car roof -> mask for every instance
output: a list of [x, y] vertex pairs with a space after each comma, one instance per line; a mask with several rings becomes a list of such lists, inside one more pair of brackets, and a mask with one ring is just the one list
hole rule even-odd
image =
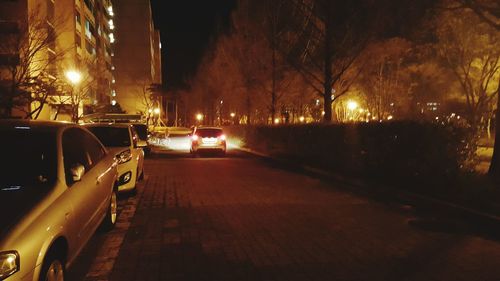
[[200, 126], [195, 128], [197, 129], [195, 130], [205, 129], [209, 129], [222, 130], [222, 128], [221, 127], [209, 126]]
[[76, 126], [76, 124], [68, 122], [62, 121], [44, 121], [24, 119], [0, 119], [0, 129], [6, 129], [20, 127], [24, 127], [32, 129], [37, 129], [49, 131], [56, 131], [62, 128]]
[[119, 128], [127, 128], [133, 125], [126, 123], [90, 123], [88, 124], [83, 124], [84, 127], [102, 127]]

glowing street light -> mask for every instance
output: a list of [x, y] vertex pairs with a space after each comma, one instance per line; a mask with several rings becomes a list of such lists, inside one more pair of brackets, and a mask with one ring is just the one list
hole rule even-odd
[[203, 119], [203, 115], [200, 113], [199, 112], [196, 116], [196, 120], [198, 121], [202, 121]]
[[351, 111], [352, 111], [356, 110], [359, 106], [357, 102], [352, 100], [349, 100], [347, 103], [347, 108]]
[[155, 108], [154, 110], [154, 114], [159, 115], [160, 113], [160, 108]]
[[80, 72], [74, 70], [70, 70], [65, 73], [67, 79], [74, 85], [76, 85], [81, 82], [82, 76]]
[[280, 123], [280, 119], [279, 118], [275, 118], [274, 121], [275, 124], [279, 124]]
[[300, 116], [299, 119], [299, 120], [302, 124], [305, 120], [305, 117], [304, 116]]
[[236, 112], [235, 114], [234, 112], [230, 114], [231, 118], [234, 118], [236, 116]]

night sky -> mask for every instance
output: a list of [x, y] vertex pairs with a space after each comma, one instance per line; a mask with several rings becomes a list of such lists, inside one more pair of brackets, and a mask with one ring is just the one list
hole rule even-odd
[[231, 12], [236, 6], [235, 0], [151, 0], [153, 14], [157, 28], [161, 30], [161, 35], [163, 59], [163, 80], [164, 86], [168, 89], [177, 89], [183, 87], [185, 81], [192, 77], [211, 39], [216, 37], [227, 29], [229, 25]]

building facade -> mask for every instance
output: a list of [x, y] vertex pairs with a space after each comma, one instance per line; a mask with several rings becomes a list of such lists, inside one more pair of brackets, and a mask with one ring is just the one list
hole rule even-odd
[[[27, 42], [28, 47], [20, 48], [18, 69], [25, 68], [29, 74], [25, 80], [35, 81], [40, 80], [39, 85], [25, 85], [20, 88], [31, 95], [26, 110], [20, 107], [20, 111], [13, 114], [21, 116], [27, 112], [35, 110], [36, 114], [30, 117], [41, 119], [64, 120], [71, 120], [75, 121], [84, 114], [93, 112], [100, 107], [105, 107], [111, 103], [115, 94], [113, 69], [114, 19], [113, 7], [110, 0], [16, 0], [16, 1], [0, 1], [0, 22], [9, 22], [18, 26], [18, 33], [14, 36]], [[30, 55], [36, 59], [29, 60]], [[5, 81], [6, 75], [2, 75]]]
[[116, 67], [116, 99], [122, 108], [128, 113], [135, 114], [135, 113], [146, 114], [152, 109], [152, 102], [149, 96], [154, 85], [160, 85], [162, 76], [161, 69], [161, 44], [159, 31], [154, 28], [150, 0], [122, 0], [115, 3], [115, 8], [117, 17], [116, 24], [116, 46], [114, 60]]

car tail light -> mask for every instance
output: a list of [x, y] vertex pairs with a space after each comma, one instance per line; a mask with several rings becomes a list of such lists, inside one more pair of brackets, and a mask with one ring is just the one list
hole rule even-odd
[[198, 135], [193, 135], [192, 138], [193, 141], [197, 141], [199, 139]]
[[226, 140], [226, 136], [224, 135], [220, 135], [219, 138], [220, 140], [225, 141]]

